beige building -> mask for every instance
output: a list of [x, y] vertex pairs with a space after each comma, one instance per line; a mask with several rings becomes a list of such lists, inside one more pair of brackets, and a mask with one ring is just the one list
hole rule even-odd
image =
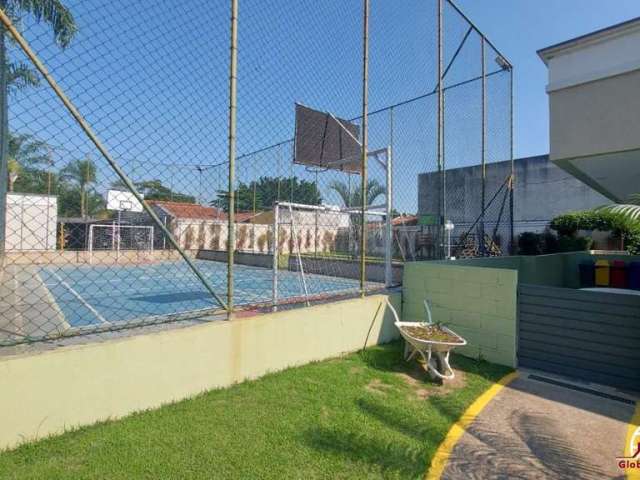
[[[228, 237], [228, 221], [227, 214], [217, 208], [187, 203], [151, 200], [149, 203], [176, 238], [182, 249], [194, 251], [203, 250], [226, 251]], [[348, 242], [349, 215], [341, 212], [321, 212], [317, 219], [314, 212], [294, 212], [295, 226], [291, 228], [288, 211], [282, 213], [279, 235], [279, 253], [284, 254], [296, 252], [304, 253], [317, 252], [334, 252], [339, 241]], [[272, 249], [273, 211], [255, 213], [237, 212], [235, 226], [236, 250], [240, 252], [257, 253], [270, 253]], [[156, 239], [156, 248], [162, 249], [166, 248], [161, 239]]]
[[542, 49], [538, 53], [548, 67], [549, 79], [547, 87], [550, 109], [550, 159], [558, 165], [613, 201], [624, 204], [629, 195], [640, 192], [640, 17], [595, 32]]

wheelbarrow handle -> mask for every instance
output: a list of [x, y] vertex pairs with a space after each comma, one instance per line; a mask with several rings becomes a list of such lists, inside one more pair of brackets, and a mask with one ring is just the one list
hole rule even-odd
[[432, 315], [430, 305], [430, 301], [426, 299], [424, 299], [423, 302], [424, 306], [427, 316], [427, 322], [428, 324], [432, 324], [433, 323], [432, 319]]

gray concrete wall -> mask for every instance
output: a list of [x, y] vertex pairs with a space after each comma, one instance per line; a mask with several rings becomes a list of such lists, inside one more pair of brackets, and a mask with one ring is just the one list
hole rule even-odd
[[[568, 211], [589, 209], [600, 205], [611, 203], [606, 198], [550, 162], [548, 155], [515, 159], [514, 220], [516, 234], [525, 231], [542, 231], [552, 218]], [[476, 166], [447, 170], [447, 179], [448, 217], [457, 225], [473, 223], [480, 214], [481, 184], [481, 166]], [[419, 215], [436, 214], [438, 206], [437, 200], [440, 193], [440, 182], [438, 172], [420, 174], [418, 181]], [[487, 164], [487, 178], [486, 197], [488, 201], [500, 187], [510, 172], [510, 161]], [[502, 198], [502, 192], [487, 213], [487, 223], [495, 220]]]

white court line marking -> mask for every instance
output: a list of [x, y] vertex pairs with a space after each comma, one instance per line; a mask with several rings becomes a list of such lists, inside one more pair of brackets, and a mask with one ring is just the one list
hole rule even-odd
[[[177, 272], [169, 278], [165, 275], [157, 276], [142, 275], [138, 277], [129, 278], [115, 277], [115, 278], [78, 280], [73, 283], [78, 286], [107, 284], [112, 288], [117, 287], [132, 287], [135, 280], [152, 280], [160, 281], [156, 284], [145, 287], [137, 287], [131, 292], [137, 294], [162, 294], [173, 292], [177, 281], [181, 289], [188, 288], [197, 288], [202, 284], [194, 278], [192, 274], [185, 274], [181, 272]], [[334, 285], [322, 288], [317, 292], [313, 292], [314, 295], [333, 294], [342, 295], [357, 290], [352, 286], [354, 282], [338, 277], [329, 280], [318, 274], [308, 274], [313, 278], [317, 277], [334, 283]], [[238, 285], [235, 290], [238, 295], [239, 304], [248, 303], [258, 300], [263, 300], [270, 296], [268, 287], [262, 288], [243, 288]], [[256, 279], [255, 273], [265, 274], [257, 276], [257, 280], [267, 280], [270, 272], [260, 267], [250, 267], [246, 269], [241, 267], [240, 272], [253, 270], [253, 279]], [[279, 272], [283, 281], [290, 281], [295, 277], [296, 282], [291, 283], [299, 283], [297, 272]], [[296, 287], [296, 292], [284, 292], [283, 296], [287, 298], [295, 298], [298, 292]], [[240, 284], [254, 281], [249, 278], [239, 280]], [[89, 309], [93, 308], [80, 296], [81, 300]], [[109, 296], [113, 296], [120, 293], [117, 288]], [[207, 273], [215, 275], [220, 272], [212, 271]], [[44, 283], [48, 286], [54, 286], [58, 284]], [[289, 286], [284, 290], [291, 290], [294, 286]], [[66, 284], [67, 288], [74, 293], [70, 286]], [[91, 298], [96, 294], [92, 294], [87, 297]], [[222, 284], [214, 286], [222, 288]], [[100, 314], [93, 309], [96, 315]], [[60, 280], [59, 275], [54, 275]]]
[[53, 271], [49, 272], [56, 277], [63, 286], [69, 290], [72, 295], [73, 295], [89, 310], [103, 323], [110, 323], [74, 289], [56, 273]]
[[[152, 276], [146, 276], [127, 278], [126, 276], [122, 277], [101, 279], [94, 279], [78, 280], [73, 283], [78, 285], [120, 283], [118, 284], [133, 283], [138, 280], [147, 280], [156, 281], [163, 280], [173, 285], [176, 280], [188, 280], [180, 283], [186, 285], [197, 285], [201, 283], [194, 279], [192, 275], [182, 275], [160, 276], [156, 277]], [[324, 280], [347, 284], [355, 283], [355, 280], [343, 279], [340, 277], [330, 277], [328, 280], [324, 275], [314, 274], [307, 274], [308, 277], [317, 277]], [[293, 277], [298, 272], [282, 272], [284, 279], [290, 279], [288, 277]], [[244, 279], [239, 279], [238, 282], [255, 282], [255, 277], [248, 278]], [[140, 290], [152, 289], [155, 287], [144, 287]], [[48, 286], [52, 286], [56, 284], [44, 282]], [[264, 274], [264, 280], [269, 280], [268, 276]], [[258, 280], [263, 280], [263, 278], [258, 277]]]

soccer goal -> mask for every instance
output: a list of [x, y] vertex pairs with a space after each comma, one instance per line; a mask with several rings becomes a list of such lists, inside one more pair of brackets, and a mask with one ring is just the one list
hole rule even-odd
[[[350, 288], [351, 282], [357, 275], [354, 264], [347, 261], [355, 258], [359, 243], [357, 239], [361, 232], [360, 223], [361, 210], [352, 208], [344, 208], [328, 205], [314, 205], [286, 202], [277, 202], [274, 206], [272, 251], [273, 255], [272, 294], [273, 309], [277, 309], [279, 299], [278, 274], [280, 269], [297, 272], [300, 287], [298, 298], [309, 304], [311, 297], [323, 296], [322, 288], [316, 288], [314, 292], [310, 293], [308, 273], [328, 276], [335, 279], [344, 278], [349, 280], [345, 282], [345, 291]], [[386, 211], [372, 209], [364, 212], [368, 218], [374, 217], [386, 232], [387, 217]], [[391, 282], [391, 255], [387, 254], [389, 242], [385, 246], [385, 276]], [[307, 273], [307, 266], [313, 271]]]
[[135, 251], [147, 253], [153, 252], [154, 246], [154, 226], [126, 225], [119, 224], [114, 222], [110, 224], [93, 224], [89, 226], [88, 242], [89, 262], [94, 263], [94, 252], [104, 252], [108, 251], [115, 252], [116, 261], [118, 260], [122, 251]]

